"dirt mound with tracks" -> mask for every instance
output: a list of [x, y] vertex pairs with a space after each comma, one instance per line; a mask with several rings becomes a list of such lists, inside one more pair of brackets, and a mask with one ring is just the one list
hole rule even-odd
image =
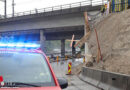
[[[130, 76], [130, 10], [127, 10], [122, 12], [116, 13], [114, 13], [110, 14], [102, 20], [94, 25], [98, 33], [99, 40], [101, 49], [101, 51], [103, 58], [103, 62], [97, 63], [99, 64], [95, 63], [93, 64], [93, 68], [106, 70], [108, 71], [120, 73], [125, 74], [129, 74]], [[88, 43], [89, 49], [93, 56], [97, 57], [97, 45], [96, 36], [94, 30], [93, 30], [88, 40]]]

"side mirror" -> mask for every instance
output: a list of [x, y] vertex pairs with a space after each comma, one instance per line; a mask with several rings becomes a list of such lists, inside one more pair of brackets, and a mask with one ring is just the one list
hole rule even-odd
[[57, 79], [61, 88], [62, 89], [63, 89], [67, 88], [68, 84], [68, 83], [67, 79], [63, 78], [59, 78]]

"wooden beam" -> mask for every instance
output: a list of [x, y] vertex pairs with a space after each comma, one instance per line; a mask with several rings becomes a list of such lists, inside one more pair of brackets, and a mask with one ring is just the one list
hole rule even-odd
[[84, 12], [85, 22], [86, 33], [90, 31], [90, 27], [88, 21], [88, 17], [87, 12]]
[[86, 28], [85, 35], [80, 39], [81, 40], [77, 42], [74, 47], [77, 47], [80, 43], [80, 47], [82, 47], [82, 46], [86, 41], [90, 34], [90, 27], [88, 21], [88, 17], [87, 12], [84, 12], [85, 22], [85, 30]]
[[74, 35], [73, 33], [72, 39], [70, 45], [70, 47], [72, 47], [74, 39]]
[[102, 61], [102, 56], [100, 46], [98, 38], [98, 35], [96, 29], [95, 30], [97, 42], [97, 46], [99, 50], [99, 54], [101, 58]]
[[82, 46], [86, 41], [90, 34], [90, 31], [80, 39], [81, 40], [77, 42], [74, 47], [77, 47], [79, 44], [81, 48]]
[[[71, 41], [69, 42], [73, 41], [68, 39], [65, 41]], [[78, 40], [72, 40], [75, 41], [80, 41]]]

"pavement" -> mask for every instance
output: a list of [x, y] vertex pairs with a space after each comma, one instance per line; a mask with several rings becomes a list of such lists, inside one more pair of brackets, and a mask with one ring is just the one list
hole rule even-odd
[[77, 65], [81, 63], [82, 63], [80, 59], [79, 61], [77, 60], [73, 62], [72, 61], [73, 60], [69, 60], [67, 61], [60, 61], [59, 63], [55, 62], [52, 62], [51, 65], [55, 74], [57, 78], [60, 77], [66, 78], [68, 80], [68, 84], [69, 84], [67, 88], [63, 90], [101, 90], [97, 88], [92, 86], [87, 83], [80, 80], [77, 75], [65, 75], [67, 74], [68, 66], [68, 62], [70, 62], [71, 61], [72, 63], [72, 67]]

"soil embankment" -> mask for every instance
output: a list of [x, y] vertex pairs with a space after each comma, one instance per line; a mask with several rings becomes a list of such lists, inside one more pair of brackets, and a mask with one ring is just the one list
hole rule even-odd
[[[98, 33], [99, 42], [100, 42], [101, 51], [103, 58], [103, 62], [97, 63], [99, 64], [95, 63], [93, 64], [93, 68], [106, 70], [108, 71], [120, 73], [125, 74], [129, 74], [130, 76], [130, 10], [128, 10], [121, 12], [117, 13], [113, 13], [109, 15], [101, 21], [96, 24], [95, 26]], [[96, 36], [94, 30], [93, 30], [88, 40], [88, 45], [91, 52], [93, 56], [97, 57], [97, 45]]]

